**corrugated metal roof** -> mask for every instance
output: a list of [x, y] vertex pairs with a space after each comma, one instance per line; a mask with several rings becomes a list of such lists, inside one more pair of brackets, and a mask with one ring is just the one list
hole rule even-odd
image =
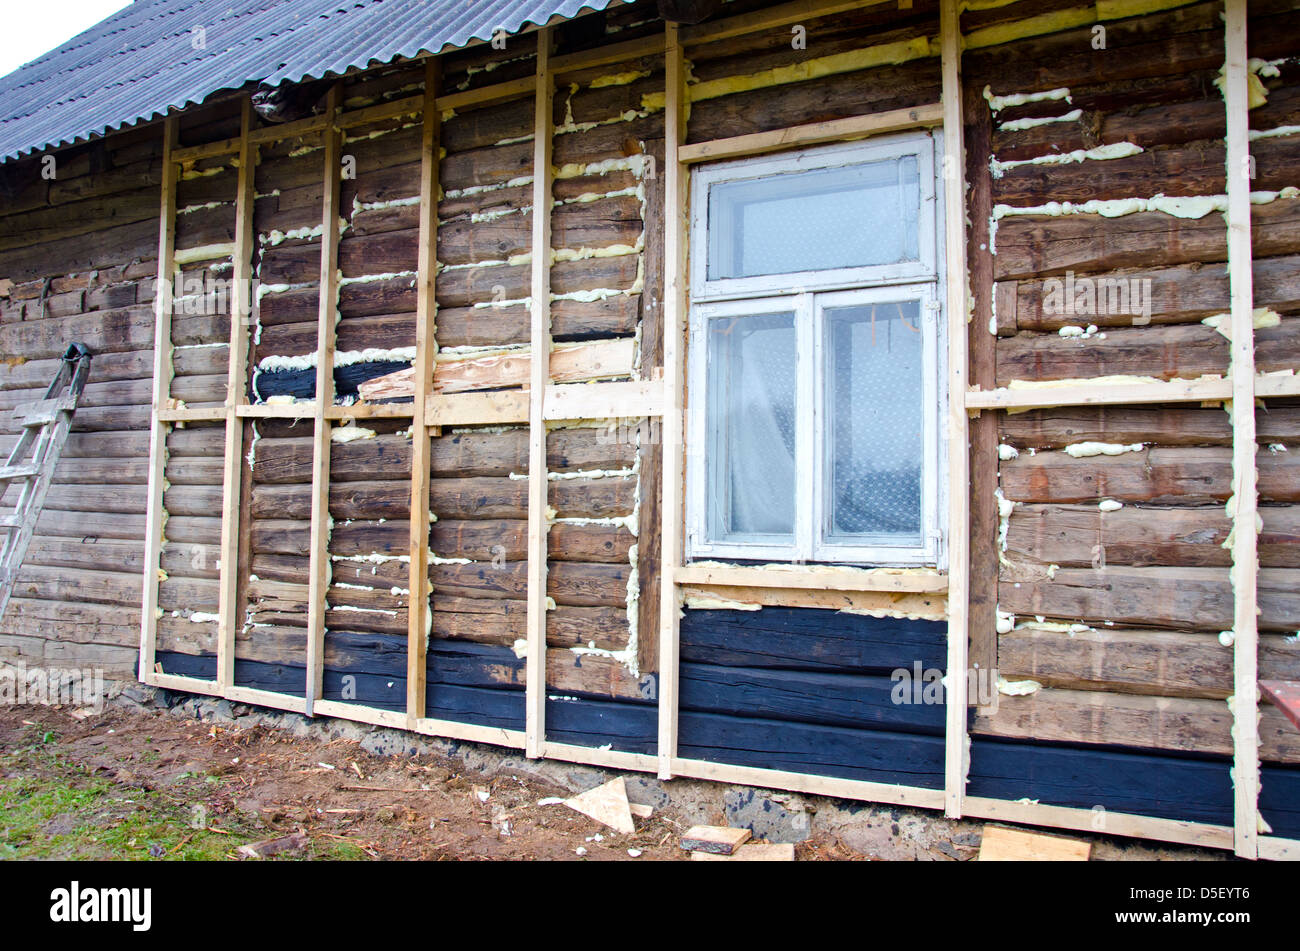
[[[528, 24], [541, 25], [556, 16], [569, 18], [628, 0], [139, 0], [49, 53], [0, 79], [0, 161], [83, 140], [196, 103], [221, 90], [238, 89], [251, 82], [275, 84], [313, 79], [489, 39], [498, 28], [513, 33]], [[196, 28], [202, 28], [203, 47], [196, 50]]]

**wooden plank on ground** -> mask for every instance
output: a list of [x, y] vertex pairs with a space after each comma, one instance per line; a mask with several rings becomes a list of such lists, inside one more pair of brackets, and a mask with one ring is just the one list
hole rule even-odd
[[1091, 843], [1058, 836], [1035, 833], [999, 826], [986, 826], [982, 835], [979, 861], [1086, 861], [1090, 858]]

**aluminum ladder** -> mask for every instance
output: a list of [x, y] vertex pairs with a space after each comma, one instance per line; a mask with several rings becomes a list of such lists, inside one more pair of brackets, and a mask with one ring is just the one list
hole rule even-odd
[[73, 343], [62, 356], [60, 368], [42, 400], [18, 405], [12, 412], [22, 430], [19, 439], [0, 469], [0, 500], [14, 483], [18, 489], [15, 506], [11, 514], [0, 514], [0, 619], [4, 615], [21, 566], [35, 529], [52, 476], [69, 433], [73, 417], [89, 373], [92, 354], [82, 343]]

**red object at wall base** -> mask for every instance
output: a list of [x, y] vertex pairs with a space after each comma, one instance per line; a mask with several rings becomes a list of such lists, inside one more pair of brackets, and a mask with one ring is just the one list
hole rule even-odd
[[1279, 708], [1296, 727], [1300, 730], [1300, 682], [1294, 681], [1260, 681], [1260, 688], [1263, 694]]

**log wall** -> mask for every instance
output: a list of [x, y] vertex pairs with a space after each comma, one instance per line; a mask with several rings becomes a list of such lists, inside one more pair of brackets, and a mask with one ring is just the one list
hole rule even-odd
[[[412, 432], [410, 406], [365, 384], [412, 366], [418, 340], [422, 118], [418, 111], [344, 128], [338, 222], [322, 224], [324, 133], [313, 132], [260, 144], [253, 179], [253, 303], [244, 402], [266, 409], [302, 402], [303, 418], [244, 416], [240, 526], [234, 684], [303, 698], [309, 682], [314, 413], [324, 230], [339, 229], [323, 649], [323, 699], [396, 714], [406, 710], [412, 518], [430, 521], [426, 716], [480, 726], [525, 729], [529, 427], [519, 421]], [[998, 673], [1001, 685], [974, 710], [969, 794], [1230, 824], [1232, 609], [1229, 564], [1232, 426], [1222, 405], [1181, 404], [988, 411], [971, 425], [971, 656]], [[970, 381], [983, 389], [1093, 378], [1198, 379], [1228, 372], [1223, 98], [1215, 82], [1225, 56], [1218, 2], [1158, 2], [1101, 10], [1071, 1], [982, 3], [962, 13], [972, 298]], [[126, 678], [135, 666], [145, 516], [161, 151], [156, 127], [60, 152], [57, 178], [41, 180], [36, 162], [18, 162], [0, 178], [0, 449], [15, 439], [4, 411], [36, 394], [73, 338], [95, 351], [90, 382], [0, 637], [0, 659], [95, 662]], [[758, 611], [687, 599], [681, 623], [679, 756], [935, 790], [943, 787], [943, 701], [899, 705], [890, 673], [946, 667], [942, 598], [909, 595], [863, 614], [835, 612], [819, 592], [766, 595]], [[657, 753], [661, 478], [657, 420], [547, 421], [546, 739], [649, 755]], [[554, 93], [550, 292], [552, 381], [653, 381], [663, 368], [665, 59], [658, 50], [566, 74]], [[524, 395], [531, 352], [534, 103], [531, 96], [444, 110], [439, 131], [433, 393]], [[941, 99], [937, 0], [803, 19], [807, 48], [792, 46], [789, 25], [689, 45], [687, 144], [933, 104]], [[1257, 369], [1270, 373], [1300, 368], [1300, 134], [1300, 66], [1289, 59], [1300, 14], [1289, 1], [1251, 3], [1251, 51], [1266, 100], [1252, 110]], [[189, 422], [168, 432], [157, 661], [163, 673], [216, 678], [224, 436], [220, 422]], [[225, 402], [231, 311], [211, 301], [211, 282], [231, 273], [239, 170], [231, 155], [186, 163], [176, 189], [177, 310], [172, 319], [170, 408], [219, 409]], [[1300, 678], [1300, 400], [1270, 398], [1258, 407], [1260, 676]], [[441, 92], [462, 93], [534, 73], [535, 47], [523, 37], [441, 56]], [[1295, 835], [1300, 736], [1263, 705], [1264, 818]], [[645, 1], [555, 30], [556, 55], [663, 33]], [[344, 79], [338, 98], [347, 111], [422, 94], [424, 67], [398, 63]], [[189, 110], [179, 126], [182, 147], [239, 134], [237, 101]], [[412, 464], [428, 438], [428, 511], [411, 511]]]

